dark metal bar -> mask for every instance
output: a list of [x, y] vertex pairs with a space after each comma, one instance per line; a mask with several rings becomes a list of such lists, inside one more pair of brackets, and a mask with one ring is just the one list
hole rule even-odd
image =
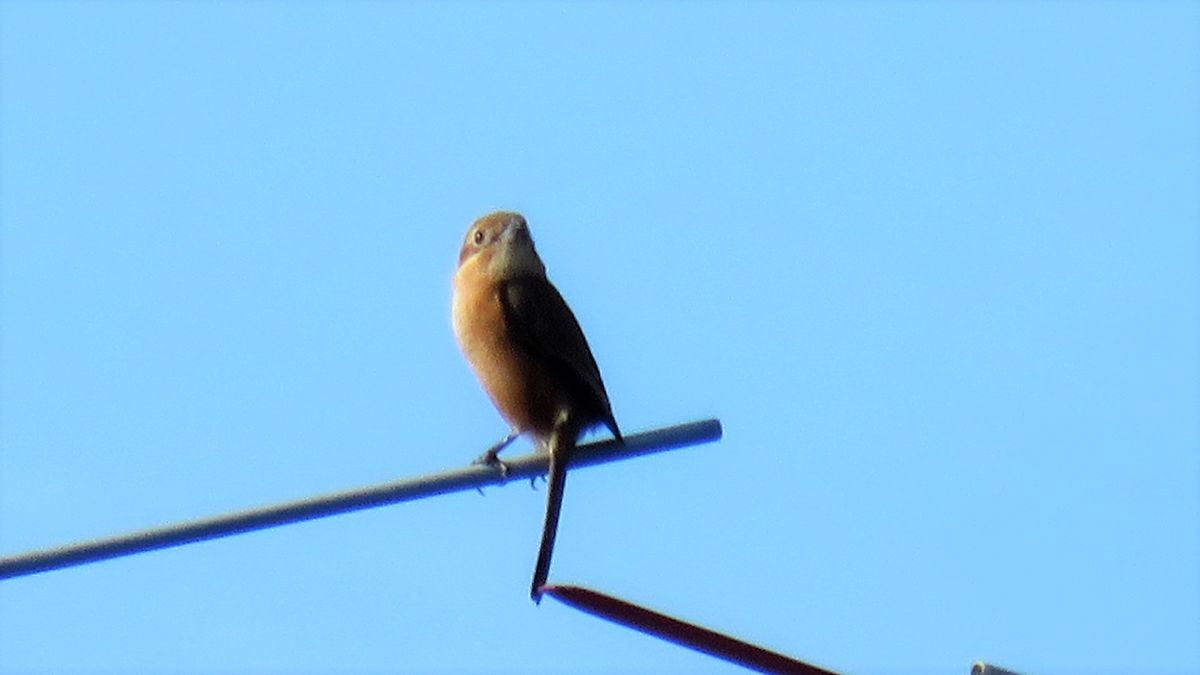
[[651, 610], [616, 597], [578, 586], [551, 584], [542, 587], [543, 592], [568, 605], [608, 620], [760, 672], [796, 675], [836, 675], [835, 673], [751, 643]]
[[[473, 465], [433, 474], [163, 526], [131, 533], [27, 552], [0, 558], [0, 579], [16, 577], [288, 524], [521, 479], [530, 479], [546, 473], [547, 454], [533, 453], [506, 462], [508, 470], [505, 477], [497, 467]], [[718, 440], [722, 433], [720, 421], [711, 419], [626, 436], [624, 445], [611, 440], [577, 446], [569, 466], [582, 467]]]

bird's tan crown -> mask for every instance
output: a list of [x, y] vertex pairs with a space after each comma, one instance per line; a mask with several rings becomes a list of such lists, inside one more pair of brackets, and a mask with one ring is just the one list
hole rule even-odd
[[527, 274], [544, 275], [544, 267], [535, 249], [525, 218], [519, 213], [507, 211], [497, 211], [481, 217], [472, 224], [465, 235], [459, 257], [459, 269], [469, 265], [495, 279], [511, 278]]

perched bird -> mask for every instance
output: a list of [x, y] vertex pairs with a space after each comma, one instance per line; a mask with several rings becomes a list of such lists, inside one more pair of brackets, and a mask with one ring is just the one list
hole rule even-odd
[[598, 367], [574, 314], [548, 278], [524, 218], [518, 213], [500, 211], [483, 216], [474, 222], [464, 238], [454, 279], [453, 324], [457, 341], [488, 396], [511, 427], [510, 434], [476, 461], [499, 464], [497, 453], [519, 435], [528, 433], [550, 453], [545, 524], [530, 596], [539, 601], [550, 563], [566, 475], [566, 466], [579, 435], [591, 427], [604, 424], [620, 442], [621, 438]]

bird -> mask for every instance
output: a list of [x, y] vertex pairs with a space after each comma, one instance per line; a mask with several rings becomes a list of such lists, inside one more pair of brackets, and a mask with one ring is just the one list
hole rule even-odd
[[531, 600], [539, 602], [549, 568], [565, 484], [567, 464], [580, 434], [603, 424], [619, 442], [623, 441], [598, 367], [579, 323], [564, 299], [546, 275], [545, 266], [537, 252], [526, 220], [519, 212], [497, 211], [475, 219], [464, 237], [453, 282], [452, 323], [459, 347], [496, 409], [510, 426], [510, 434], [487, 450], [476, 462], [504, 466], [496, 455], [519, 435], [528, 434], [549, 454], [546, 512], [541, 542], [530, 591]]

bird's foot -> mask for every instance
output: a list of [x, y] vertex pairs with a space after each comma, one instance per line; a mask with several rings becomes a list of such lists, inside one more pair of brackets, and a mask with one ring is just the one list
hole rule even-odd
[[[498, 453], [512, 443], [519, 435], [519, 431], [514, 431], [492, 446], [480, 456], [471, 462], [474, 465], [481, 465], [497, 467], [499, 470], [503, 481], [506, 481], [509, 473], [509, 465], [498, 457]], [[482, 495], [482, 489], [477, 489]]]
[[518, 431], [513, 431], [498, 442], [489, 448], [480, 456], [473, 461], [472, 464], [493, 465], [501, 465], [505, 474], [507, 474], [507, 467], [498, 457], [498, 453], [504, 449], [509, 445], [520, 435]]
[[497, 467], [501, 474], [502, 478], [507, 479], [509, 472], [509, 464], [498, 457], [499, 448], [493, 447], [471, 462], [474, 465], [480, 465]]

